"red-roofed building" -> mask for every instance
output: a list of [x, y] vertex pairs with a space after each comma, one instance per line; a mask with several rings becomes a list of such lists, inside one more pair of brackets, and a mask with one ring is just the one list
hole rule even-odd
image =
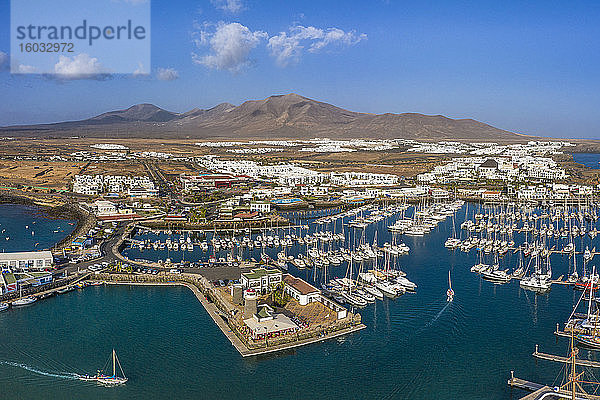
[[297, 300], [300, 305], [306, 305], [311, 302], [318, 301], [321, 294], [319, 290], [310, 284], [305, 281], [301, 279], [288, 274], [284, 276], [283, 281], [285, 284], [284, 288], [284, 292], [292, 297]]
[[185, 175], [183, 173], [180, 177], [184, 191], [196, 191], [211, 188], [217, 188], [230, 187], [234, 184], [248, 181], [249, 177], [242, 175], [220, 174]]
[[259, 213], [255, 211], [256, 212], [242, 212], [234, 215], [233, 218], [246, 219], [252, 219], [258, 216], [259, 214]]

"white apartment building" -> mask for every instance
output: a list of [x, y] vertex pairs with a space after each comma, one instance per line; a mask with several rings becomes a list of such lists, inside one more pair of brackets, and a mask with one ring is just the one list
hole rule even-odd
[[126, 193], [135, 197], [154, 197], [158, 195], [158, 191], [153, 183], [148, 176], [131, 176], [109, 175], [76, 175], [73, 179], [73, 192], [88, 195], [98, 195], [104, 193]]
[[455, 158], [446, 164], [437, 166], [430, 172], [417, 175], [417, 181], [425, 183], [438, 183], [465, 182], [483, 179], [510, 182], [524, 181], [534, 179], [550, 182], [565, 179], [568, 174], [551, 158], [528, 155], [514, 156], [507, 157], [471, 157]]
[[238, 175], [246, 175], [256, 179], [261, 179], [265, 178], [275, 180], [279, 185], [288, 186], [293, 186], [305, 184], [317, 184], [321, 183], [326, 179], [326, 175], [318, 172], [314, 171], [288, 163], [275, 164], [271, 165], [263, 165], [253, 161], [243, 160], [221, 160], [215, 157], [204, 157], [197, 160], [207, 168], [214, 171]]
[[251, 202], [250, 205], [250, 210], [251, 212], [256, 211], [260, 213], [269, 213], [271, 210], [271, 204], [268, 202]]
[[304, 196], [326, 196], [329, 192], [329, 186], [323, 185], [317, 186], [309, 185], [305, 185], [300, 188], [300, 194]]
[[397, 175], [389, 174], [381, 174], [362, 172], [344, 172], [340, 173], [332, 172], [329, 175], [331, 184], [341, 186], [389, 186], [397, 184], [399, 179]]

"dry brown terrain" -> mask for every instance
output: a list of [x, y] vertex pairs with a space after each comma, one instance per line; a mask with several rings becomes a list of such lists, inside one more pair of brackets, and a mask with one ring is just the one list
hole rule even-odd
[[[415, 153], [404, 153], [402, 148], [388, 151], [363, 151], [335, 153], [300, 152], [301, 147], [290, 148], [285, 151], [262, 154], [238, 154], [227, 152], [234, 147], [203, 147], [195, 145], [198, 141], [194, 139], [152, 139], [130, 138], [125, 139], [83, 138], [59, 139], [21, 138], [0, 142], [0, 175], [0, 184], [7, 186], [23, 185], [27, 186], [46, 187], [59, 190], [67, 188], [74, 174], [146, 175], [147, 171], [144, 162], [156, 165], [167, 178], [173, 179], [181, 173], [192, 173], [200, 170], [197, 165], [184, 161], [141, 159], [122, 161], [48, 161], [53, 156], [69, 157], [73, 153], [83, 151], [98, 155], [108, 155], [115, 152], [129, 152], [134, 153], [148, 151], [169, 153], [177, 157], [197, 157], [210, 154], [229, 159], [246, 159], [268, 163], [293, 162], [323, 172], [363, 171], [377, 173], [389, 173], [410, 178], [430, 170], [435, 166], [453, 157], [452, 155], [438, 155]], [[600, 170], [593, 170], [573, 162], [572, 157], [567, 154], [558, 158], [571, 177], [568, 182], [598, 184], [600, 176]], [[90, 146], [103, 143], [125, 145], [129, 150], [99, 150]], [[594, 149], [597, 143], [589, 140], [576, 140], [575, 151]], [[37, 157], [39, 161], [27, 158]]]
[[44, 187], [59, 190], [66, 190], [74, 175], [78, 173], [82, 165], [77, 163], [69, 162], [57, 162], [55, 161], [41, 162], [29, 160], [0, 160], [0, 183], [4, 186], [9, 186], [13, 187], [19, 184], [27, 186]]

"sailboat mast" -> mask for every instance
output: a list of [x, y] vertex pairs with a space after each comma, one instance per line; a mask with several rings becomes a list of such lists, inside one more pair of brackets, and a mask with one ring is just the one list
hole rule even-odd
[[576, 356], [574, 344], [574, 332], [575, 331], [571, 330], [571, 386], [572, 384], [571, 396], [572, 400], [576, 400], [576, 390], [575, 386], [576, 374], [575, 376], [576, 370], [575, 371], [576, 365]]
[[116, 354], [114, 348], [112, 353], [113, 363], [113, 377], [116, 376]]
[[[590, 283], [589, 294], [588, 310], [587, 317], [589, 321], [591, 317], [592, 297], [594, 282], [595, 270], [595, 266], [593, 269], [593, 272], [589, 280]], [[585, 286], [584, 288], [584, 294], [585, 292]]]

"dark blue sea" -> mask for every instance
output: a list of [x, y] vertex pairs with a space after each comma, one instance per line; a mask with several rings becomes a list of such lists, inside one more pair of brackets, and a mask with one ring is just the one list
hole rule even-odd
[[595, 169], [600, 169], [600, 153], [572, 153], [574, 161], [582, 164], [590, 168]]
[[45, 250], [50, 248], [58, 241], [70, 234], [74, 229], [76, 225], [76, 221], [72, 220], [59, 219], [51, 218], [37, 207], [11, 204], [0, 204], [0, 252], [29, 251]]
[[[536, 361], [531, 355], [537, 343], [544, 352], [566, 355], [568, 342], [553, 335], [556, 324], [565, 322], [580, 294], [568, 287], [555, 285], [548, 295], [539, 295], [520, 289], [517, 282], [495, 285], [470, 272], [470, 267], [478, 261], [475, 250], [468, 254], [445, 249], [444, 242], [453, 230], [452, 218], [447, 218], [430, 235], [402, 239], [411, 247], [410, 255], [399, 257], [398, 264], [418, 286], [417, 292], [392, 300], [379, 301], [360, 311], [367, 328], [355, 334], [276, 355], [245, 359], [238, 354], [188, 289], [176, 287], [91, 287], [46, 300], [22, 309], [12, 309], [0, 315], [0, 398], [21, 399], [309, 399], [513, 399], [526, 393], [510, 390], [506, 383], [512, 369], [516, 376], [550, 385], [560, 384], [561, 365], [545, 361]], [[94, 372], [103, 366], [112, 349], [116, 348], [129, 382], [122, 387], [106, 388], [74, 379], [73, 374]], [[380, 245], [391, 239], [385, 226], [392, 221], [383, 221], [366, 229], [366, 240], [371, 242], [376, 229]], [[551, 259], [555, 277], [568, 272], [567, 256], [553, 255]], [[129, 257], [165, 258], [166, 254], [128, 249]], [[448, 269], [452, 271], [453, 286], [456, 296], [453, 303], [446, 303]], [[310, 270], [297, 270], [290, 271], [309, 280], [319, 275]], [[514, 267], [517, 256], [508, 254], [501, 264]], [[456, 228], [464, 218], [465, 209], [457, 212]], [[589, 238], [577, 239], [578, 248], [589, 244]], [[200, 254], [185, 252], [186, 259], [201, 258]], [[596, 354], [582, 351], [581, 357], [596, 358]], [[344, 266], [330, 272], [343, 276]], [[362, 232], [347, 241], [361, 240]]]

